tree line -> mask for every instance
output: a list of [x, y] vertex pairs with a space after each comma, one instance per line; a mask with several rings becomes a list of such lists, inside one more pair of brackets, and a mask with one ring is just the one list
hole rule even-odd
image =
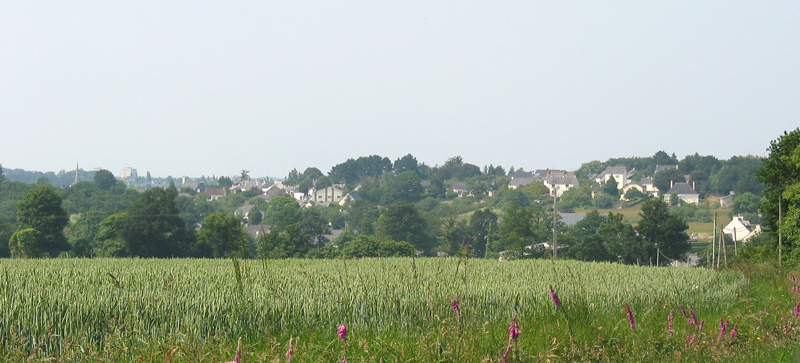
[[[301, 173], [294, 169], [283, 183], [298, 186], [301, 192], [336, 184], [359, 194], [362, 199], [348, 205], [301, 207], [294, 198], [284, 195], [265, 200], [255, 193], [243, 192], [211, 202], [201, 194], [181, 193], [173, 187], [153, 188], [141, 193], [114, 179], [109, 171], [96, 172], [94, 180], [81, 182], [61, 190], [41, 181], [33, 185], [0, 179], [0, 240], [10, 241], [6, 250], [0, 242], [0, 254], [7, 256], [59, 256], [226, 257], [232, 253], [273, 258], [302, 257], [306, 258], [469, 254], [478, 257], [498, 257], [501, 252], [512, 258], [543, 257], [547, 252], [541, 248], [553, 238], [552, 196], [540, 182], [517, 189], [508, 189], [509, 173], [523, 170], [491, 165], [481, 168], [454, 156], [441, 165], [427, 166], [409, 154], [394, 161], [376, 155], [351, 159], [333, 167], [328, 174], [310, 166]], [[669, 207], [657, 199], [642, 198], [642, 221], [635, 225], [624, 222], [619, 214], [589, 212], [585, 220], [570, 228], [556, 220], [557, 239], [570, 248], [558, 253], [566, 258], [648, 264], [659, 253], [669, 258], [680, 258], [688, 252], [685, 222], [694, 212]], [[577, 173], [582, 180], [610, 165], [624, 165], [637, 168], [634, 178], [645, 176], [658, 165], [677, 163], [680, 169], [702, 180], [702, 174], [711, 175], [704, 192], [714, 193], [713, 188], [745, 191], [759, 198], [764, 185], [747, 178], [765, 162], [756, 157], [734, 157], [727, 161], [694, 154], [681, 160], [661, 152], [649, 158], [622, 158], [584, 164]], [[594, 190], [587, 181], [582, 188], [572, 189], [560, 198], [560, 210], [607, 208], [618, 200], [619, 188], [605, 184]], [[670, 231], [649, 232], [647, 221], [650, 215], [675, 219]], [[470, 196], [457, 198], [451, 185], [456, 181], [465, 182]], [[233, 212], [244, 204], [253, 206], [245, 216]], [[672, 236], [668, 241], [658, 241], [659, 234]], [[261, 228], [257, 237], [246, 231]], [[50, 230], [41, 226], [43, 220], [51, 223]], [[51, 211], [35, 209], [49, 204]], [[220, 183], [230, 184], [234, 181], [220, 179]], [[60, 229], [62, 238], [51, 232]]]

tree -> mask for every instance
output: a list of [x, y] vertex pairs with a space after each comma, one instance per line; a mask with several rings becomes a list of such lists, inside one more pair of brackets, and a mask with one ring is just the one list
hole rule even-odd
[[6, 223], [5, 218], [0, 214], [0, 258], [6, 258], [11, 256], [9, 243], [5, 241], [9, 241], [11, 236], [13, 233], [13, 228], [10, 224]]
[[202, 226], [198, 232], [197, 238], [198, 248], [200, 251], [209, 252], [208, 257], [221, 258], [229, 257], [231, 252], [241, 252], [241, 240], [244, 233], [239, 219], [234, 216], [221, 212], [215, 212], [203, 219]]
[[383, 188], [382, 205], [390, 204], [398, 200], [402, 200], [410, 202], [417, 202], [422, 198], [423, 190], [420, 179], [417, 173], [413, 171], [404, 171], [387, 182]]
[[679, 170], [670, 168], [657, 172], [653, 177], [653, 183], [656, 188], [660, 191], [661, 195], [666, 195], [671, 188], [673, 183], [678, 182], [685, 182], [685, 178]]
[[273, 230], [266, 234], [261, 235], [258, 248], [260, 257], [265, 258], [297, 258], [305, 256], [310, 248], [309, 235], [302, 233], [299, 223], [295, 223], [287, 226], [281, 231]]
[[332, 186], [330, 179], [327, 176], [323, 175], [319, 177], [318, 177], [314, 185], [315, 189], [323, 189]]
[[756, 222], [759, 220], [758, 211], [763, 198], [752, 193], [747, 192], [747, 193], [736, 195], [733, 202], [732, 209], [732, 216], [737, 215], [741, 215], [751, 222]]
[[643, 192], [636, 188], [630, 188], [629, 190], [625, 192], [624, 196], [623, 196], [626, 201], [630, 201], [638, 199], [645, 198], [646, 196]]
[[[64, 228], [68, 222], [67, 214], [62, 207], [62, 201], [59, 195], [48, 185], [41, 185], [27, 193], [17, 207], [18, 230], [32, 229], [34, 238], [33, 243], [27, 251], [36, 253], [32, 255], [28, 254], [27, 257], [56, 257], [60, 253], [70, 250], [70, 246], [63, 233]], [[30, 235], [26, 234], [24, 242], [29, 242]]]
[[218, 178], [217, 183], [221, 188], [225, 189], [229, 189], [233, 184], [231, 178], [223, 176], [222, 176]]
[[569, 234], [573, 237], [573, 242], [565, 253], [568, 257], [584, 261], [612, 261], [616, 260], [609, 252], [604, 240], [597, 233], [601, 226], [606, 221], [606, 217], [599, 214], [597, 210], [593, 210], [587, 214], [586, 217], [569, 228]]
[[108, 190], [116, 183], [116, 179], [110, 171], [103, 169], [96, 171], [93, 178], [94, 182], [98, 189], [104, 190]]
[[[662, 198], [655, 198], [645, 201], [642, 205], [640, 213], [641, 219], [636, 229], [644, 240], [670, 259], [677, 260], [684, 258], [691, 248], [689, 241], [689, 237], [686, 232], [688, 229], [688, 224], [681, 218], [670, 213], [668, 206]], [[665, 263], [669, 262], [665, 259], [661, 259]]]
[[620, 214], [609, 213], [605, 220], [600, 226], [597, 231], [597, 235], [600, 239], [600, 243], [604, 245], [608, 254], [602, 259], [610, 261], [617, 261], [629, 264], [636, 264], [644, 262], [649, 262], [649, 259], [654, 257], [656, 252], [654, 245], [644, 240], [631, 225], [623, 222], [623, 216]]
[[602, 190], [604, 193], [613, 197], [619, 197], [619, 192], [618, 183], [617, 183], [615, 178], [609, 178], [608, 180], [604, 182], [602, 186]]
[[263, 218], [263, 215], [260, 209], [259, 209], [254, 206], [255, 207], [251, 208], [247, 215], [247, 219], [248, 225], [256, 225], [260, 224]]
[[394, 168], [395, 173], [399, 174], [404, 172], [409, 171], [419, 174], [419, 168], [417, 160], [413, 155], [408, 154], [398, 159], [394, 162], [393, 170]]
[[324, 217], [321, 211], [321, 207], [313, 207], [309, 208], [303, 208], [300, 213], [299, 225], [301, 232], [309, 236], [310, 241], [313, 246], [318, 248], [324, 246], [327, 240], [324, 236], [330, 233], [330, 226], [328, 222]]
[[[791, 253], [800, 243], [800, 227], [797, 222], [800, 218], [800, 178], [800, 127], [790, 132], [786, 132], [777, 139], [772, 141], [768, 149], [769, 153], [768, 157], [763, 160], [763, 167], [756, 172], [758, 179], [765, 185], [764, 194], [764, 201], [761, 206], [762, 217], [769, 230], [782, 232], [784, 248]], [[782, 221], [778, 218], [782, 214]]]
[[291, 224], [298, 223], [300, 219], [301, 208], [295, 199], [289, 196], [282, 195], [272, 198], [268, 204], [265, 216], [266, 223], [272, 225], [274, 230], [282, 230]]
[[96, 248], [95, 239], [99, 231], [101, 222], [104, 220], [107, 214], [97, 211], [90, 211], [81, 214], [75, 223], [70, 227], [70, 231], [68, 241], [72, 247], [72, 251], [75, 256], [82, 257], [94, 257]]
[[144, 257], [191, 257], [196, 255], [195, 242], [192, 235], [185, 227], [184, 221], [180, 218], [178, 209], [175, 202], [176, 194], [168, 190], [160, 188], [152, 188], [142, 193], [140, 199], [125, 212], [117, 215], [108, 223], [109, 233], [100, 233], [103, 237], [116, 243], [122, 242], [123, 246], [113, 249], [126, 252], [131, 256]]
[[469, 225], [467, 232], [467, 237], [470, 242], [476, 257], [483, 258], [485, 255], [487, 246], [491, 239], [496, 239], [497, 228], [498, 219], [497, 215], [488, 209], [482, 209], [474, 212], [470, 218]]
[[310, 167], [306, 168], [301, 177], [301, 179], [303, 179], [307, 178], [313, 180], [317, 179], [320, 177], [324, 175], [318, 168], [313, 167]]
[[11, 257], [19, 257], [23, 258], [40, 257], [44, 256], [46, 252], [41, 249], [38, 234], [32, 227], [19, 230], [12, 235], [9, 241], [9, 246]]
[[384, 209], [378, 218], [377, 235], [397, 241], [403, 241], [411, 243], [416, 249], [425, 255], [429, 255], [432, 249], [432, 240], [427, 233], [427, 226], [425, 220], [419, 213], [414, 205], [405, 201], [397, 201]]

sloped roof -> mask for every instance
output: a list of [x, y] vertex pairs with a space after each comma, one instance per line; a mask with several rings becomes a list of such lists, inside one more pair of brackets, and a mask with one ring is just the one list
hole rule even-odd
[[509, 175], [507, 175], [513, 179], [522, 178], [531, 178], [533, 177], [533, 173], [529, 172], [515, 172], [513, 173], [509, 173]]
[[522, 187], [532, 183], [535, 180], [532, 178], [518, 178], [511, 180], [509, 183], [509, 187]]
[[674, 183], [672, 187], [668, 192], [668, 194], [672, 194], [674, 193], [680, 195], [695, 194], [699, 195], [699, 193], [693, 189], [689, 183]]
[[553, 184], [571, 184], [577, 186], [579, 183], [577, 178], [574, 173], [570, 172], [559, 171], [555, 171], [548, 174], [545, 179], [548, 183]]
[[453, 182], [452, 185], [452, 189], [455, 190], [466, 190], [466, 182]]

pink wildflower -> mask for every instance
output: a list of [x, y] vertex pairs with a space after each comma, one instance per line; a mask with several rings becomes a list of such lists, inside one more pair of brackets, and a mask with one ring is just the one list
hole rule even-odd
[[735, 324], [731, 332], [730, 337], [732, 339], [736, 336], [737, 332], [738, 324]]
[[633, 314], [628, 304], [626, 303], [625, 305], [628, 319], [630, 326], [630, 327], [633, 331], [635, 328], [635, 324]]
[[800, 302], [795, 306], [794, 311], [794, 318], [797, 319], [800, 314]]
[[700, 323], [698, 330], [698, 331], [702, 331], [702, 330], [704, 326], [705, 321], [703, 319]]
[[286, 351], [285, 358], [289, 361], [287, 362], [291, 363], [293, 359], [294, 346], [291, 340], [290, 341], [290, 346], [287, 352]]
[[688, 318], [687, 312], [686, 312], [685, 308], [681, 305], [680, 307], [681, 311], [684, 316], [684, 318]]
[[459, 304], [456, 296], [452, 299], [451, 306], [451, 307], [454, 312], [458, 312], [459, 310]]
[[673, 323], [674, 311], [671, 310], [669, 315], [668, 318], [668, 330], [671, 338], [673, 335]]
[[561, 303], [559, 298], [555, 291], [553, 290], [552, 285], [549, 285], [549, 288], [551, 296], [552, 299], [557, 308], [559, 308], [561, 307]]
[[338, 329], [338, 334], [339, 338], [343, 340], [346, 339], [348, 331], [345, 325], [343, 324], [341, 324]]
[[729, 325], [730, 324], [726, 321], [727, 322], [723, 322], [722, 318], [720, 318], [720, 332], [718, 336], [718, 339], [720, 339], [724, 336]]
[[509, 342], [513, 342], [513, 341], [517, 340], [521, 332], [518, 324], [515, 318], [512, 318], [511, 322], [509, 326]]
[[689, 325], [698, 325], [698, 321], [696, 316], [694, 313], [692, 308], [690, 308], [690, 314], [691, 318], [688, 322]]

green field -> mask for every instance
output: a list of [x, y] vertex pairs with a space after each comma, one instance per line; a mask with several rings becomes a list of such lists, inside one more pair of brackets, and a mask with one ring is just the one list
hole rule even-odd
[[[240, 342], [243, 361], [284, 361], [291, 341], [297, 361], [435, 361], [500, 361], [507, 352], [510, 361], [563, 360], [624, 361], [754, 359], [784, 360], [795, 356], [794, 332], [800, 329], [792, 313], [798, 298], [787, 290], [791, 285], [785, 273], [756, 274], [739, 271], [717, 272], [705, 269], [656, 268], [570, 261], [530, 260], [507, 262], [454, 258], [400, 259], [242, 261], [237, 273], [231, 260], [64, 259], [42, 260], [0, 260], [0, 352], [0, 360], [12, 361], [56, 359], [60, 361], [231, 361]], [[703, 330], [688, 324], [680, 308], [691, 309], [705, 324]], [[519, 339], [509, 343], [508, 326], [513, 317], [522, 329]], [[718, 339], [720, 317], [731, 322], [725, 337]], [[551, 284], [564, 304], [556, 308], [548, 289]], [[343, 340], [337, 336], [337, 326], [345, 324], [350, 334]], [[635, 330], [629, 327], [626, 304], [635, 318]], [[666, 321], [671, 311], [675, 316], [671, 334]], [[739, 331], [733, 339], [727, 336], [735, 324]], [[773, 314], [758, 316], [766, 308]], [[460, 309], [451, 308], [454, 297]]]

